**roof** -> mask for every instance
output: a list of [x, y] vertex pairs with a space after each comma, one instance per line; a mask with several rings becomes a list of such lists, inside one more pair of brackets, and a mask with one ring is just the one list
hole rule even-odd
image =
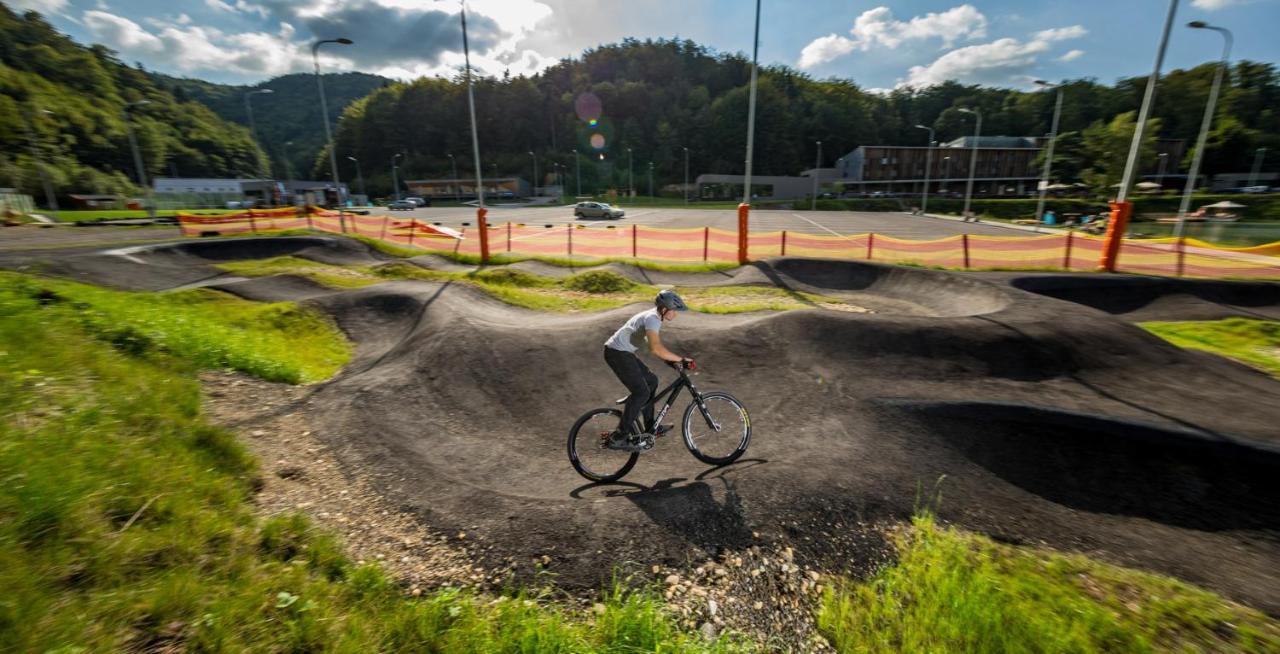
[[[1034, 138], [1030, 137], [1008, 136], [979, 136], [976, 143], [976, 148], [1036, 148], [1037, 146]], [[955, 148], [967, 148], [974, 147], [974, 136], [964, 136], [943, 144], [942, 147]]]

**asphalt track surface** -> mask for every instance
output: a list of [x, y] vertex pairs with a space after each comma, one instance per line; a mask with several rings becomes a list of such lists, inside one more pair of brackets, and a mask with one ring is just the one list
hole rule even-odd
[[[883, 545], [845, 537], [857, 526], [906, 519], [921, 505], [933, 506], [942, 519], [1007, 542], [1045, 544], [1187, 579], [1276, 615], [1280, 606], [1280, 382], [1235, 362], [1175, 347], [1131, 325], [1131, 320], [1242, 316], [1280, 318], [1280, 284], [1199, 282], [1119, 276], [944, 272], [829, 260], [775, 259], [720, 273], [670, 274], [612, 264], [613, 271], [660, 284], [766, 284], [839, 296], [876, 312], [856, 314], [819, 309], [730, 315], [684, 314], [664, 329], [665, 344], [700, 361], [699, 389], [732, 391], [752, 412], [753, 440], [742, 461], [711, 469], [692, 458], [678, 440], [660, 442], [619, 485], [586, 485], [565, 460], [565, 434], [577, 416], [625, 393], [601, 359], [601, 344], [639, 305], [594, 314], [546, 314], [508, 306], [462, 284], [395, 281], [341, 292], [289, 277], [244, 280], [218, 274], [212, 262], [287, 254], [336, 263], [376, 263], [383, 258], [356, 242], [328, 237], [195, 241], [112, 252], [30, 253], [29, 259], [0, 258], [0, 266], [41, 264], [46, 272], [119, 287], [152, 290], [203, 284], [255, 299], [299, 298], [329, 313], [357, 344], [356, 357], [335, 379], [315, 387], [306, 405], [314, 428], [352, 470], [365, 474], [392, 500], [439, 528], [466, 532], [494, 564], [550, 557], [549, 569], [567, 586], [595, 586], [627, 562], [677, 564], [760, 542], [784, 542], [829, 567], [862, 570]], [[413, 261], [427, 267], [454, 265], [426, 255]], [[674, 373], [654, 365], [665, 381]]]

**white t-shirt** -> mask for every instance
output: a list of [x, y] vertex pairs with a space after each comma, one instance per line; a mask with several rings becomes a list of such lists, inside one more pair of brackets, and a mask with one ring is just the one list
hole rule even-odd
[[662, 322], [656, 307], [638, 313], [633, 316], [606, 341], [606, 347], [625, 352], [635, 353], [646, 340], [645, 331], [660, 332]]

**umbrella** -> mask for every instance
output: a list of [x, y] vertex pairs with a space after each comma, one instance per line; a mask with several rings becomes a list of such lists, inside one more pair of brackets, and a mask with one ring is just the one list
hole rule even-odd
[[1045, 187], [1045, 190], [1064, 190], [1069, 189], [1074, 187], [1066, 184], [1057, 183], [1059, 184], [1052, 184]]
[[1158, 189], [1163, 188], [1161, 184], [1153, 182], [1142, 182], [1135, 184], [1136, 188], [1145, 189]]
[[1228, 200], [1218, 202], [1201, 208], [1206, 209], [1240, 209], [1247, 208], [1246, 205], [1235, 203]]

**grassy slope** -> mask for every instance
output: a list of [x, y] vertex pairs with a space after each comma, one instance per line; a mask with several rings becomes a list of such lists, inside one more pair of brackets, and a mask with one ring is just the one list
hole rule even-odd
[[1276, 652], [1280, 646], [1280, 624], [1256, 611], [1225, 602], [1222, 598], [1172, 579], [1113, 566], [1084, 558], [998, 544], [986, 538], [937, 526], [927, 515], [896, 535], [899, 561], [864, 583], [848, 583], [827, 591], [818, 618], [819, 629], [841, 652], [1048, 652]]
[[[492, 268], [471, 272], [448, 272], [429, 270], [407, 263], [393, 263], [370, 267], [333, 266], [293, 257], [278, 257], [270, 259], [245, 261], [218, 264], [220, 269], [242, 276], [259, 276], [289, 274], [307, 277], [322, 284], [337, 288], [350, 288], [396, 279], [416, 279], [436, 281], [455, 281], [473, 285], [508, 303], [532, 309], [550, 311], [598, 311], [651, 300], [658, 287], [633, 283], [613, 273], [601, 271], [586, 272], [560, 280], [502, 268]], [[813, 308], [825, 303], [839, 303], [840, 299], [768, 287], [682, 287], [677, 289], [693, 310], [710, 313], [730, 313], [764, 310], [787, 310]]]
[[[238, 313], [224, 310], [196, 318], [179, 303], [173, 307], [182, 320], [132, 320], [149, 334], [149, 345], [102, 329], [104, 324], [82, 317], [89, 303], [102, 300], [69, 285], [7, 275], [0, 287], [0, 479], [0, 649], [22, 651], [249, 651], [618, 652], [641, 651], [688, 652], [731, 649], [677, 630], [650, 593], [615, 591], [604, 600], [602, 613], [582, 614], [539, 596], [480, 597], [450, 590], [411, 600], [375, 566], [355, 566], [342, 555], [336, 542], [294, 515], [259, 522], [249, 508], [256, 466], [229, 433], [205, 424], [200, 415], [197, 369], [220, 363], [218, 350], [235, 351], [241, 346], [218, 336], [236, 334]], [[264, 352], [267, 371], [306, 368], [294, 348]], [[155, 318], [151, 299], [118, 293], [113, 306]], [[199, 321], [206, 334], [198, 343], [188, 340], [184, 320]], [[268, 323], [259, 329], [282, 335], [289, 325]], [[160, 344], [201, 362], [197, 364], [167, 354]], [[64, 300], [48, 295], [53, 286]]]
[[1232, 318], [1218, 321], [1158, 322], [1139, 323], [1142, 327], [1180, 347], [1203, 350], [1238, 360], [1280, 378], [1280, 322], [1237, 318]]

